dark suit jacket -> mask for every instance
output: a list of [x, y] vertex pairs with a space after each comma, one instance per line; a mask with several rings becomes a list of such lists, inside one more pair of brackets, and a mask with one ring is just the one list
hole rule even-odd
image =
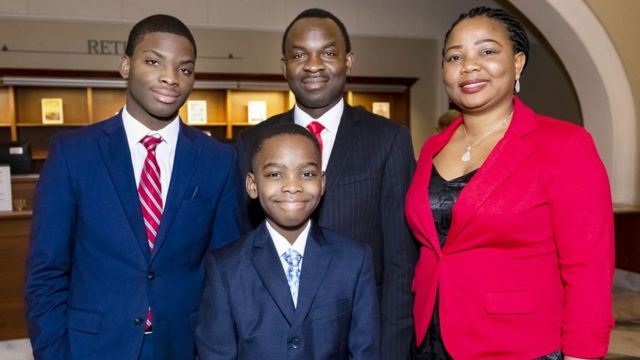
[[239, 232], [238, 183], [234, 150], [213, 140], [197, 130], [181, 124], [175, 154], [172, 178], [153, 254], [149, 250], [132, 167], [130, 153], [121, 116], [117, 115], [106, 121], [54, 137], [37, 187], [26, 281], [27, 318], [35, 359], [136, 359], [141, 346], [147, 309], [151, 305], [153, 317], [153, 342], [159, 359], [188, 359], [194, 357], [193, 332], [204, 279], [203, 260], [206, 251], [236, 238]]
[[293, 304], [285, 274], [269, 232], [264, 222], [259, 228], [249, 233], [242, 239], [212, 254], [207, 254], [205, 287], [196, 334], [199, 356], [204, 360], [278, 360], [282, 359], [319, 360], [334, 359], [379, 360], [379, 317], [370, 248], [312, 224], [303, 257], [297, 308]]
[[[411, 280], [417, 256], [417, 248], [408, 228], [403, 213], [404, 199], [415, 168], [415, 162], [410, 135], [407, 128], [360, 109], [354, 109], [346, 104], [326, 172], [327, 182], [323, 200], [314, 218], [318, 224], [347, 237], [369, 245], [372, 249], [375, 276], [381, 306], [382, 358], [395, 360], [408, 358], [413, 336]], [[276, 116], [254, 127], [241, 132], [236, 144], [239, 151], [239, 169], [243, 179], [250, 168], [250, 152], [256, 138], [262, 129], [281, 123], [294, 123], [293, 110]], [[262, 213], [256, 202], [249, 206], [249, 218], [256, 220]], [[245, 193], [246, 204], [250, 202]]]

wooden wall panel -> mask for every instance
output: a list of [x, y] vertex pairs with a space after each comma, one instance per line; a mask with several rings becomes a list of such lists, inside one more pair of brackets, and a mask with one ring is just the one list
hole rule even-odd
[[25, 275], [25, 262], [29, 243], [28, 239], [31, 216], [31, 212], [0, 214], [0, 261], [0, 309], [0, 340], [16, 339], [27, 337], [23, 291]]

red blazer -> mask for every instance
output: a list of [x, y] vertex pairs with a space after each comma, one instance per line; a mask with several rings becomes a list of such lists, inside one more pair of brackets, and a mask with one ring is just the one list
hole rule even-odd
[[416, 268], [413, 286], [415, 295], [414, 312], [417, 344], [423, 341], [430, 322], [437, 290], [439, 294], [441, 332], [445, 346], [454, 359], [532, 359], [561, 349], [565, 355], [588, 358], [603, 357], [607, 351], [610, 332], [613, 326], [611, 292], [614, 263], [614, 243], [612, 205], [607, 175], [590, 135], [581, 127], [536, 114], [516, 98], [512, 121], [508, 130], [460, 195], [453, 209], [452, 223], [444, 248], [440, 247], [429, 202], [428, 190], [433, 158], [447, 143], [463, 119], [458, 119], [445, 131], [427, 140], [421, 152], [416, 173], [408, 193], [405, 210], [409, 226], [421, 244], [420, 257]]

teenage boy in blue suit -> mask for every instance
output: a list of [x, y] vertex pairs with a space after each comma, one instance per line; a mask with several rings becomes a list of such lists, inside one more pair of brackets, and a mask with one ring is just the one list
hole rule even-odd
[[36, 192], [26, 284], [27, 320], [35, 359], [194, 359], [196, 354], [193, 333], [204, 278], [203, 258], [207, 250], [235, 239], [239, 232], [238, 198], [239, 188], [234, 150], [181, 123], [178, 113], [193, 87], [196, 47], [192, 34], [180, 20], [166, 15], [155, 15], [142, 20], [132, 28], [119, 73], [127, 80], [126, 105], [119, 114], [105, 121], [54, 137]]
[[252, 151], [252, 171], [247, 175], [246, 186], [249, 197], [258, 199], [266, 215], [266, 221], [236, 242], [207, 256], [205, 286], [196, 333], [196, 342], [201, 360], [241, 359], [302, 359], [350, 359], [379, 360], [379, 320], [377, 298], [370, 250], [368, 246], [345, 238], [315, 224], [309, 219], [321, 200], [325, 185], [324, 174], [321, 169], [321, 157], [319, 143], [305, 128], [294, 124], [284, 124], [267, 128], [257, 140]]

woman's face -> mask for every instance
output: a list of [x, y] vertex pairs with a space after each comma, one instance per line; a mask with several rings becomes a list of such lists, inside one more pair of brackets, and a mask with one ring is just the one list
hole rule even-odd
[[490, 111], [512, 100], [514, 82], [518, 78], [526, 60], [523, 53], [514, 54], [509, 34], [505, 26], [500, 21], [484, 16], [480, 16], [463, 20], [454, 27], [445, 46], [443, 62], [443, 71], [445, 88], [451, 100], [465, 112], [472, 113], [481, 113], [485, 111]]

